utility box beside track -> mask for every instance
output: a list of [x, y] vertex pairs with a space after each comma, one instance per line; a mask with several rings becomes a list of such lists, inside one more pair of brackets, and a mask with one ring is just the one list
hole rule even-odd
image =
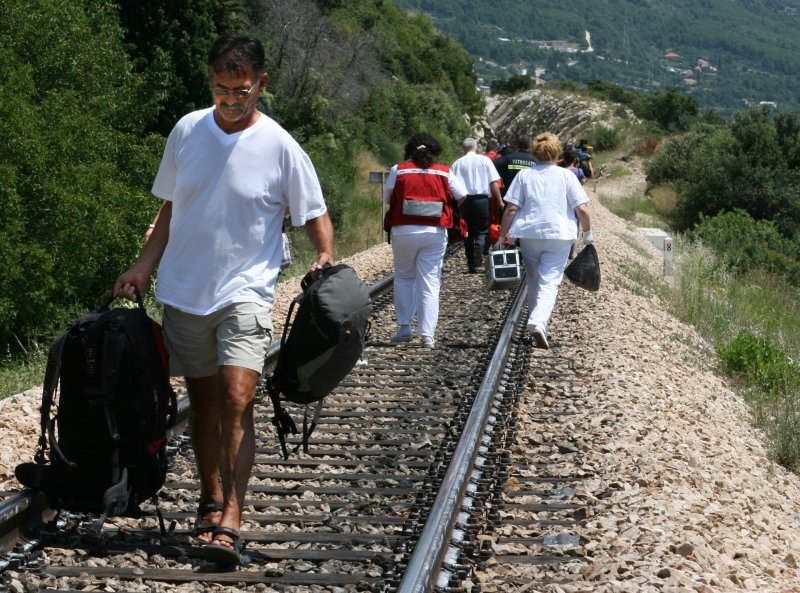
[[662, 251], [664, 258], [664, 278], [672, 278], [674, 274], [673, 258], [674, 254], [673, 247], [673, 240], [671, 236], [663, 230], [655, 228], [637, 228], [653, 246]]

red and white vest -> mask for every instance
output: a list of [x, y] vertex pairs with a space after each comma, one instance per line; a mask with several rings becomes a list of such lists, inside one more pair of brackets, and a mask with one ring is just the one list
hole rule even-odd
[[449, 184], [450, 169], [445, 165], [434, 163], [427, 169], [422, 169], [411, 160], [397, 165], [397, 175], [391, 199], [391, 226], [406, 225], [417, 225], [440, 226], [448, 228], [452, 227], [452, 207], [454, 200]]

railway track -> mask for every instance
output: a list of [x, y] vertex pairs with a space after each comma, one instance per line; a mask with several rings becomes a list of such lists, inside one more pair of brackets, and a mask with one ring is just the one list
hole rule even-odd
[[[531, 370], [547, 380], [547, 372], [532, 368], [532, 347], [517, 319], [526, 317], [525, 290], [487, 292], [482, 275], [464, 275], [462, 256], [446, 259], [436, 349], [428, 350], [413, 342], [397, 345], [388, 340], [394, 331], [391, 278], [373, 285], [374, 321], [362, 362], [326, 400], [308, 451], [294, 451], [284, 460], [271, 422], [272, 410], [266, 397], [256, 407], [257, 451], [242, 524], [246, 563], [237, 570], [223, 572], [203, 560], [199, 545], [190, 535], [199, 493], [188, 436], [178, 430], [171, 440], [171, 470], [158, 502], [168, 533], [162, 536], [154, 507], [145, 505], [142, 519], [112, 518], [97, 537], [87, 527], [93, 517], [52, 513], [29, 491], [0, 502], [0, 532], [6, 552], [0, 557], [1, 586], [63, 593], [80, 590], [131, 591], [443, 591], [492, 591], [488, 574], [502, 562], [515, 574], [517, 564], [555, 565], [576, 559], [572, 526], [586, 515], [583, 503], [570, 501], [582, 476], [559, 465], [573, 462], [577, 449], [566, 440], [520, 435], [518, 423]], [[304, 411], [289, 407], [291, 415], [299, 421]], [[534, 446], [524, 451], [520, 439]]]

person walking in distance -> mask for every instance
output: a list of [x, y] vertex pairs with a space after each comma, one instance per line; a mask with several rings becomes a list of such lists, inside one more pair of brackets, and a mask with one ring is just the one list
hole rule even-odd
[[578, 166], [583, 170], [587, 179], [595, 177], [595, 174], [592, 161], [593, 160], [592, 153], [592, 148], [586, 139], [581, 139], [575, 150], [576, 152]]
[[443, 151], [440, 143], [429, 133], [417, 133], [410, 138], [405, 147], [406, 161], [392, 167], [384, 189], [384, 202], [389, 203], [394, 274], [394, 298], [398, 331], [390, 340], [394, 342], [410, 342], [413, 338], [412, 325], [415, 315], [417, 319], [417, 330], [424, 348], [435, 348], [435, 334], [439, 313], [439, 296], [444, 254], [447, 246], [447, 229], [452, 225], [452, 211], [466, 195], [466, 188], [446, 165], [435, 162], [435, 158]]
[[505, 196], [506, 206], [500, 229], [500, 238], [492, 248], [502, 250], [507, 232], [510, 240], [518, 237], [525, 266], [529, 309], [527, 328], [539, 348], [548, 349], [548, 327], [571, 246], [575, 243], [578, 220], [583, 230], [583, 241], [592, 242], [591, 223], [586, 204], [590, 201], [576, 176], [565, 168], [557, 166], [557, 160], [562, 148], [558, 139], [553, 133], [543, 133], [535, 138], [531, 150], [538, 163], [533, 167], [519, 172]]
[[516, 139], [513, 146], [512, 151], [494, 160], [493, 163], [501, 177], [503, 189], [507, 192], [517, 174], [521, 171], [536, 165], [536, 160], [530, 151], [531, 143], [530, 136], [521, 133]]
[[582, 169], [577, 165], [578, 159], [575, 150], [568, 150], [563, 153], [563, 158], [561, 162], [562, 166], [573, 173], [578, 179], [581, 185], [585, 185], [587, 179]]
[[254, 459], [255, 441], [253, 410], [255, 390], [272, 337], [271, 311], [282, 257], [281, 227], [287, 207], [295, 226], [304, 226], [319, 256], [310, 268], [314, 271], [334, 262], [334, 232], [315, 170], [308, 156], [286, 131], [256, 108], [267, 81], [262, 43], [254, 37], [226, 35], [216, 40], [209, 53], [207, 75], [214, 106], [184, 115], [171, 132], [151, 192], [163, 201], [153, 232], [133, 266], [115, 281], [114, 296], [134, 299], [134, 288], [144, 295], [154, 271], [158, 266], [157, 300], [164, 304], [163, 326], [172, 374], [185, 376], [191, 405], [189, 422], [200, 482], [200, 498], [194, 533], [204, 545], [204, 557], [219, 564], [235, 565], [241, 562], [240, 528], [246, 491]]
[[[562, 166], [573, 173], [578, 179], [581, 185], [585, 185], [587, 179], [582, 169], [577, 164], [578, 159], [575, 151], [571, 149], [564, 151], [561, 161], [559, 161], [559, 165]], [[574, 256], [575, 244], [573, 243], [570, 249], [570, 252], [568, 258], [570, 261]], [[578, 233], [580, 233], [580, 225], [578, 228]]]
[[498, 151], [499, 149], [499, 145], [497, 141], [492, 139], [488, 139], [486, 143], [485, 156], [492, 160], [493, 160], [501, 156]]
[[464, 242], [465, 254], [469, 273], [475, 273], [482, 264], [482, 257], [488, 247], [486, 243], [490, 220], [490, 207], [489, 198], [495, 201], [498, 211], [503, 209], [499, 186], [500, 176], [492, 162], [487, 156], [477, 154], [477, 141], [472, 138], [465, 138], [461, 144], [465, 154], [454, 162], [451, 168], [453, 173], [466, 187], [467, 195], [460, 207], [462, 216], [467, 221], [468, 235]]

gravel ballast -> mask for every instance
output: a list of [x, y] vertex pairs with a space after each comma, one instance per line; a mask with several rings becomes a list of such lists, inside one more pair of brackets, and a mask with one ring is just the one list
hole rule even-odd
[[[716, 592], [739, 591], [778, 592], [800, 591], [800, 540], [800, 483], [796, 477], [768, 460], [761, 434], [751, 426], [749, 408], [717, 373], [714, 351], [695, 331], [670, 315], [661, 302], [624, 274], [632, 265], [660, 278], [663, 268], [662, 256], [631, 225], [613, 215], [596, 200], [597, 194], [626, 195], [626, 185], [641, 187], [640, 177], [590, 182], [592, 227], [604, 273], [599, 293], [581, 293], [585, 301], [576, 352], [590, 391], [582, 410], [571, 417], [571, 432], [581, 435], [583, 464], [594, 477], [582, 485], [579, 496], [590, 503], [588, 517], [578, 528], [586, 561], [574, 561], [546, 573], [557, 583], [535, 590], [577, 592]], [[0, 480], [5, 491], [20, 489], [12, 477], [15, 464], [32, 459], [38, 437], [38, 407], [42, 389], [38, 387], [0, 402]], [[344, 261], [354, 267], [369, 284], [391, 271], [391, 247], [381, 244]], [[281, 285], [273, 317], [278, 332], [298, 283], [293, 280]], [[558, 303], [552, 319], [552, 340], [557, 343], [560, 323]], [[536, 365], [547, 365], [547, 352], [535, 356]], [[555, 431], [559, 428], [537, 425], [526, 430]], [[561, 290], [579, 290], [564, 283]]]

